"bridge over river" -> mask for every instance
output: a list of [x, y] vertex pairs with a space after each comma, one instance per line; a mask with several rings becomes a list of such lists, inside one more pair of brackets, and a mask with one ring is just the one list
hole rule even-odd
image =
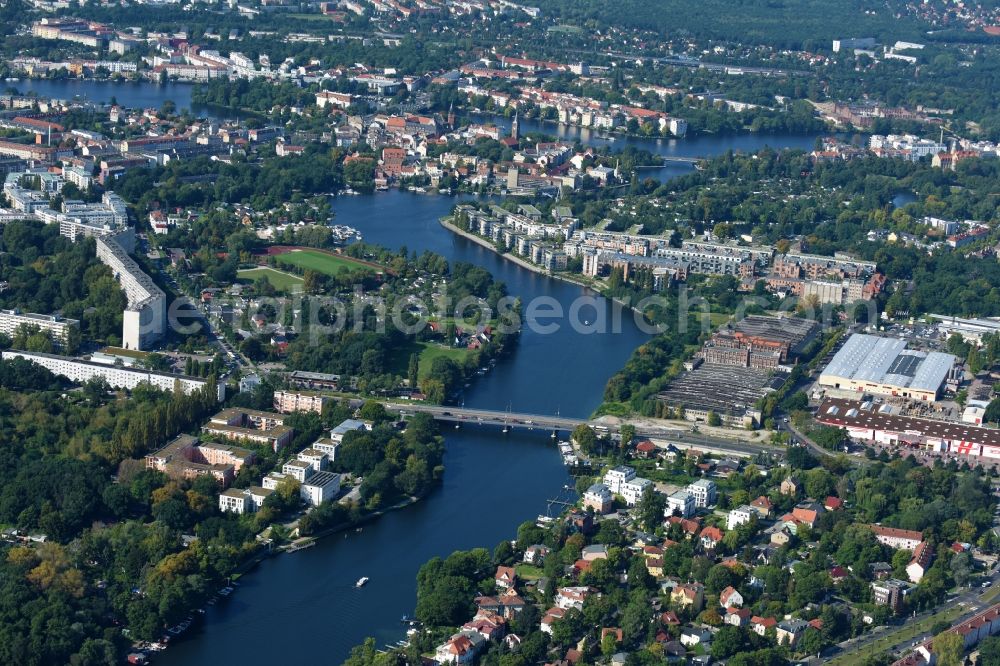
[[[583, 422], [599, 432], [609, 433], [618, 429], [617, 425], [609, 425], [599, 420], [584, 420], [559, 416], [522, 413], [484, 409], [414, 403], [383, 402], [387, 409], [405, 414], [426, 413], [442, 422], [454, 423], [458, 427], [464, 424], [470, 425], [502, 427], [506, 431], [513, 428], [551, 430], [554, 438], [559, 431], [570, 432]], [[713, 437], [668, 426], [660, 426], [639, 422], [634, 424], [637, 436], [673, 443], [680, 448], [695, 447], [706, 451], [739, 456], [753, 456], [759, 453], [783, 453], [785, 448], [762, 443]]]

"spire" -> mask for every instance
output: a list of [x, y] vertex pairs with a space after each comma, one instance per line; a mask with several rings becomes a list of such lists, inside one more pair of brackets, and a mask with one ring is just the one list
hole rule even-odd
[[511, 128], [511, 138], [515, 140], [515, 141], [519, 140], [519, 128], [518, 111], [515, 111], [515, 117], [513, 120]]

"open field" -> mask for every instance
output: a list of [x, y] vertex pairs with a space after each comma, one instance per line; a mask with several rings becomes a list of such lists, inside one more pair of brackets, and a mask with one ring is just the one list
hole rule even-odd
[[303, 269], [313, 270], [323, 274], [333, 276], [347, 269], [357, 270], [359, 269], [370, 272], [375, 270], [372, 265], [350, 258], [316, 250], [304, 249], [296, 249], [275, 256], [279, 263], [291, 265]]
[[422, 379], [429, 376], [434, 359], [441, 357], [449, 358], [461, 364], [469, 354], [474, 353], [471, 349], [444, 347], [435, 343], [421, 342], [413, 342], [403, 347], [395, 349], [387, 360], [388, 369], [392, 372], [405, 376], [407, 374], [410, 355], [415, 353], [419, 355], [419, 363], [418, 378]]
[[460, 348], [442, 347], [435, 344], [423, 343], [423, 349], [420, 354], [419, 361], [419, 377], [422, 378], [430, 374], [431, 368], [434, 360], [440, 357], [449, 358], [459, 364], [463, 363], [466, 357], [475, 352], [464, 348]]
[[295, 275], [267, 267], [239, 270], [237, 276], [239, 280], [251, 282], [263, 277], [277, 290], [292, 291], [294, 288], [303, 284], [303, 280], [299, 277]]

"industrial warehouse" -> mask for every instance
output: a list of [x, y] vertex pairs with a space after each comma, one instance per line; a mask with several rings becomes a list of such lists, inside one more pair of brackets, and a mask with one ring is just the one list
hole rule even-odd
[[938, 452], [948, 452], [965, 456], [980, 456], [1000, 460], [1000, 430], [964, 423], [914, 417], [900, 415], [897, 408], [872, 400], [859, 401], [836, 398], [826, 398], [821, 404], [816, 414], [817, 420], [825, 425], [844, 428], [849, 436], [856, 441], [904, 446]]
[[907, 349], [905, 340], [861, 334], [851, 336], [823, 371], [818, 383], [829, 391], [848, 393], [861, 393], [894, 396], [924, 401], [934, 401], [938, 399], [940, 390], [956, 362], [956, 357], [950, 354]]
[[726, 424], [742, 427], [760, 423], [761, 413], [757, 403], [770, 392], [780, 388], [788, 376], [788, 371], [796, 359], [815, 339], [820, 326], [814, 321], [800, 318], [750, 315], [719, 330], [709, 339], [688, 366], [688, 370], [657, 395], [658, 400], [682, 413], [688, 421], [708, 421], [710, 412]]

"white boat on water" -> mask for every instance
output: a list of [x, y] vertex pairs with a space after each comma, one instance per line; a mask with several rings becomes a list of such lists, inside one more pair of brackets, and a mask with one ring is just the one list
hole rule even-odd
[[370, 578], [366, 577], [361, 577], [356, 583], [356, 588], [360, 588], [367, 584]]

